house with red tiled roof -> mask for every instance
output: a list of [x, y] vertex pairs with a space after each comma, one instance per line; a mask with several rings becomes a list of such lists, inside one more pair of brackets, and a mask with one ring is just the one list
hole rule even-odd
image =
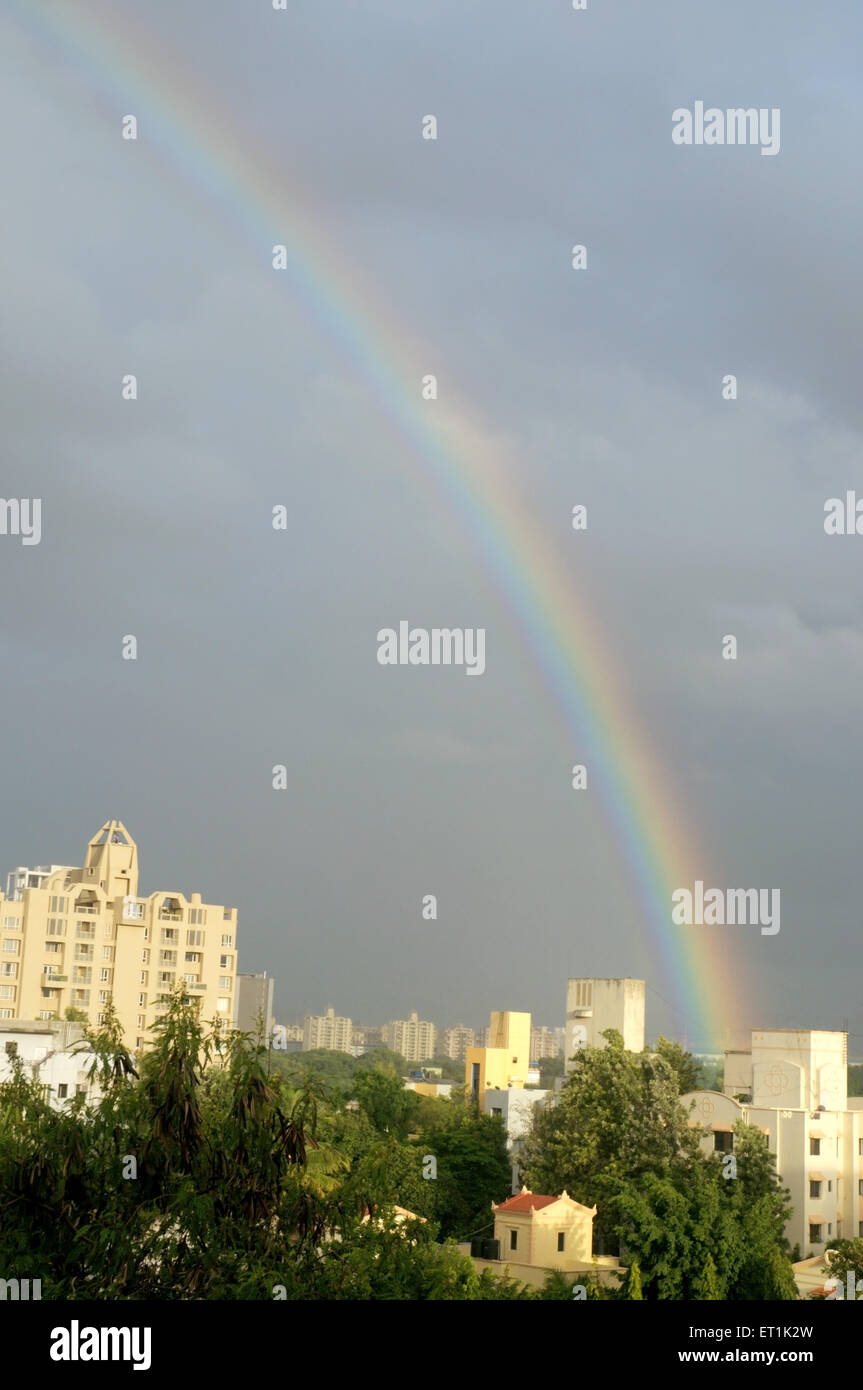
[[584, 1206], [573, 1199], [564, 1190], [559, 1197], [546, 1194], [534, 1194], [524, 1186], [521, 1192], [498, 1205], [492, 1203], [494, 1218], [494, 1240], [474, 1241], [469, 1250], [477, 1268], [489, 1268], [500, 1272], [502, 1267], [514, 1277], [535, 1285], [542, 1284], [547, 1274], [554, 1270], [571, 1275], [576, 1283], [578, 1274], [589, 1274], [603, 1283], [616, 1285], [622, 1271], [617, 1258], [593, 1255], [593, 1223], [597, 1208]]

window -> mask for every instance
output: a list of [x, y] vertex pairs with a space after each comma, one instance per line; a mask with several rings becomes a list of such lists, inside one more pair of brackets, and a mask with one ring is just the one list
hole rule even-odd
[[172, 987], [175, 981], [175, 972], [159, 972], [159, 985], [162, 987]]
[[160, 939], [163, 944], [176, 944], [178, 941], [179, 933], [177, 928], [161, 928]]
[[231, 920], [231, 909], [224, 909], [223, 914], [223, 920]]
[[858, 1221], [858, 1238], [863, 1238], [863, 1221]]
[[820, 1156], [821, 1148], [821, 1142], [819, 1138], [810, 1138], [810, 1146], [809, 1151], [811, 1156]]
[[8, 930], [20, 930], [20, 920], [16, 917], [8, 916], [3, 918], [3, 927]]
[[11, 978], [17, 978], [18, 971], [18, 967], [17, 963], [2, 963], [0, 966], [0, 976]]
[[205, 918], [203, 908], [190, 908], [188, 916], [190, 924], [200, 926], [204, 924]]
[[518, 1247], [518, 1233], [516, 1229], [510, 1229], [510, 1241], [509, 1246], [510, 1250], [516, 1250]]
[[231, 976], [221, 976], [219, 979], [219, 988], [225, 990], [231, 990]]
[[858, 1140], [858, 1155], [863, 1156], [863, 1137]]
[[822, 1184], [820, 1181], [810, 1181], [809, 1186], [809, 1193], [810, 1199], [816, 1200], [821, 1198]]
[[497, 1116], [502, 1116], [502, 1109], [498, 1107], [492, 1107], [491, 1111], [492, 1115]]
[[103, 933], [104, 937], [108, 939], [114, 939], [116, 933], [116, 929], [113, 923], [106, 921]]
[[99, 1012], [101, 1013], [97, 1013], [97, 1024], [104, 1024], [107, 1015], [103, 1012]]
[[832, 1223], [828, 1223], [828, 1227], [827, 1228], [828, 1232], [828, 1236], [832, 1234]]
[[229, 1010], [230, 1001], [228, 998], [219, 998], [217, 1001], [217, 1013], [225, 1013]]
[[[37, 1016], [39, 1020], [49, 1020], [54, 1019], [58, 1016], [53, 1011], [49, 1010], [44, 1010], [38, 1012]], [[11, 1010], [10, 1015], [11, 1017]]]
[[18, 941], [10, 940], [5, 940], [3, 943], [3, 952], [7, 954], [19, 954], [20, 948], [20, 944]]
[[7, 1041], [5, 1044], [5, 1051], [7, 1055], [12, 1056], [17, 1055], [18, 1049], [18, 1045], [17, 1041]]
[[196, 946], [200, 947], [204, 945], [204, 932], [200, 930], [187, 930], [186, 935], [186, 942], [187, 946]]
[[148, 979], [149, 971], [141, 971], [140, 973], [140, 977], [139, 984], [146, 986], [148, 983]]
[[832, 1192], [832, 1181], [828, 1181], [827, 1186], [828, 1193]]
[[149, 949], [143, 949], [141, 957], [142, 963], [146, 965], [149, 963]]
[[[139, 1051], [144, 1047], [144, 1038], [140, 1036], [136, 1040], [136, 1047]], [[138, 1026], [143, 1026], [142, 1024]]]
[[61, 943], [55, 942], [45, 942], [45, 949], [46, 953], [55, 954], [59, 954], [62, 949]]
[[[13, 1010], [8, 1008], [0, 1008], [0, 1018], [8, 1019], [13, 1017]], [[49, 1013], [48, 1017], [52, 1016]]]
[[225, 955], [220, 955], [220, 969], [231, 969], [232, 965], [232, 957]]
[[176, 965], [177, 961], [177, 951], [163, 950], [159, 954], [159, 960], [160, 964], [169, 965]]
[[12, 985], [0, 985], [0, 999], [15, 1000], [16, 986]]
[[58, 1098], [65, 1099], [68, 1094], [68, 1085], [65, 1083], [59, 1083], [57, 1089]]
[[858, 1180], [858, 1195], [863, 1196], [863, 1180]]
[[[99, 1002], [103, 1004], [107, 1003], [109, 998], [109, 991], [99, 991]], [[104, 1015], [98, 1015], [99, 1022], [104, 1022]]]
[[50, 936], [64, 936], [66, 933], [66, 923], [60, 919], [49, 918], [47, 925], [47, 934]]
[[184, 974], [183, 979], [186, 984], [194, 984], [198, 983], [198, 977], [193, 974]]
[[[146, 1016], [142, 1014], [137, 1016], [137, 1026], [140, 1028], [144, 1028], [146, 1025]], [[140, 1039], [139, 1044], [140, 1046]]]
[[185, 951], [185, 961], [188, 963], [200, 963], [202, 956], [202, 952], [190, 951]]
[[138, 1008], [145, 1008], [147, 1001], [147, 997], [145, 993], [140, 993], [138, 996]]
[[557, 1252], [565, 1252], [565, 1232], [558, 1232], [557, 1239]]
[[820, 1223], [818, 1224], [810, 1223], [809, 1228], [809, 1239], [810, 1243], [815, 1244], [821, 1243], [821, 1236], [822, 1228]]
[[728, 1153], [733, 1151], [733, 1133], [730, 1131], [714, 1131], [714, 1152]]
[[233, 938], [232, 934], [223, 934], [221, 938], [221, 946], [224, 948], [233, 946]]
[[110, 946], [103, 946], [102, 951], [102, 958], [109, 961], [113, 959], [113, 952], [114, 948]]
[[56, 912], [63, 913], [67, 910], [67, 900], [65, 896], [51, 896], [49, 900], [49, 912], [54, 913]]

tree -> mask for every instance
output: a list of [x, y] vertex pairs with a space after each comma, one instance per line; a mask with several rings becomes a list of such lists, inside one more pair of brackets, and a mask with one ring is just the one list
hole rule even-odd
[[702, 1083], [701, 1079], [702, 1069], [701, 1065], [692, 1054], [686, 1051], [678, 1044], [661, 1036], [657, 1040], [655, 1053], [667, 1062], [677, 1077], [678, 1094], [682, 1095], [699, 1088]]
[[379, 1067], [372, 1071], [357, 1072], [354, 1079], [354, 1093], [360, 1107], [376, 1130], [405, 1138], [417, 1113], [419, 1099], [415, 1091], [406, 1089], [403, 1080], [393, 1072]]
[[606, 1047], [584, 1047], [576, 1054], [574, 1066], [556, 1104], [536, 1110], [521, 1166], [529, 1186], [536, 1192], [558, 1195], [564, 1190], [581, 1203], [597, 1206], [596, 1233], [601, 1241], [613, 1242], [616, 1221], [610, 1206], [625, 1181], [637, 1184], [647, 1173], [661, 1174], [693, 1155], [698, 1146], [678, 1099], [678, 1075], [662, 1056], [626, 1052], [621, 1035], [614, 1030], [605, 1032]]

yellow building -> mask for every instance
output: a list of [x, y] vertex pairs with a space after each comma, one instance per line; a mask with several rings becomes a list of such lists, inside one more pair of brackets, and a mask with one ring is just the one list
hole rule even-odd
[[481, 1110], [485, 1110], [485, 1094], [489, 1090], [525, 1087], [530, 1060], [531, 1013], [503, 1012], [491, 1012], [487, 1047], [468, 1047], [465, 1056], [465, 1084], [468, 1094], [476, 1098]]
[[204, 1019], [219, 1017], [231, 1025], [236, 975], [237, 909], [203, 903], [198, 892], [189, 897], [170, 889], [138, 896], [138, 848], [120, 821], [111, 820], [89, 842], [83, 868], [58, 868], [55, 872], [39, 875], [38, 886], [21, 886], [19, 877], [10, 897], [0, 892], [0, 1019], [44, 1020], [63, 1017], [68, 1007], [82, 1011], [93, 1025], [102, 1022], [108, 1001], [113, 1001], [129, 1049], [140, 1049], [152, 1040], [151, 1026], [167, 1006], [166, 996], [180, 985], [199, 1001]]
[[498, 1205], [491, 1203], [494, 1214], [494, 1239], [461, 1244], [458, 1248], [465, 1254], [470, 1253], [479, 1272], [488, 1269], [495, 1273], [505, 1273], [526, 1284], [539, 1287], [552, 1271], [559, 1271], [575, 1283], [584, 1275], [612, 1288], [618, 1287], [623, 1271], [616, 1257], [593, 1255], [593, 1223], [596, 1211], [573, 1200], [564, 1190], [559, 1197], [532, 1193], [524, 1186], [521, 1193]]

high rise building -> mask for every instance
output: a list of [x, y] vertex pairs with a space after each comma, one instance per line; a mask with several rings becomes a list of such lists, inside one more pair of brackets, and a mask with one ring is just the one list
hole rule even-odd
[[456, 1025], [443, 1031], [441, 1045], [441, 1052], [446, 1056], [454, 1060], [463, 1061], [466, 1055], [467, 1049], [476, 1045], [476, 1035], [473, 1029], [463, 1025]]
[[532, 1061], [536, 1062], [546, 1058], [557, 1058], [560, 1054], [560, 1039], [558, 1035], [558, 1030], [553, 1030], [543, 1027], [534, 1027], [531, 1031], [530, 1056]]
[[69, 1007], [83, 1013], [91, 1024], [100, 1024], [112, 1000], [129, 1049], [140, 1049], [152, 1041], [152, 1024], [167, 1008], [167, 995], [182, 985], [208, 1017], [223, 1017], [228, 1025], [232, 1022], [236, 965], [237, 909], [203, 903], [198, 892], [188, 898], [173, 889], [138, 896], [138, 848], [120, 820], [109, 820], [89, 842], [83, 867], [52, 866], [47, 870], [14, 870], [11, 896], [0, 894], [0, 1019], [61, 1020]]
[[567, 983], [566, 1006], [565, 1055], [567, 1073], [573, 1068], [572, 1056], [582, 1046], [607, 1046], [601, 1034], [607, 1029], [616, 1029], [622, 1036], [625, 1049], [641, 1053], [645, 1042], [645, 981], [627, 978], [570, 978]]
[[264, 972], [260, 974], [238, 973], [236, 979], [235, 1025], [239, 1031], [256, 1035], [262, 1025], [264, 1040], [270, 1037], [274, 1024], [273, 1010], [274, 998], [274, 980]]
[[303, 1051], [322, 1049], [349, 1052], [352, 1046], [352, 1022], [350, 1018], [335, 1016], [333, 1008], [329, 1007], [323, 1016], [306, 1015], [303, 1024]]
[[386, 1027], [386, 1045], [393, 1051], [398, 1053], [409, 1062], [418, 1062], [427, 1060], [435, 1056], [437, 1029], [433, 1022], [419, 1020], [416, 1011], [406, 1020], [391, 1021]]

